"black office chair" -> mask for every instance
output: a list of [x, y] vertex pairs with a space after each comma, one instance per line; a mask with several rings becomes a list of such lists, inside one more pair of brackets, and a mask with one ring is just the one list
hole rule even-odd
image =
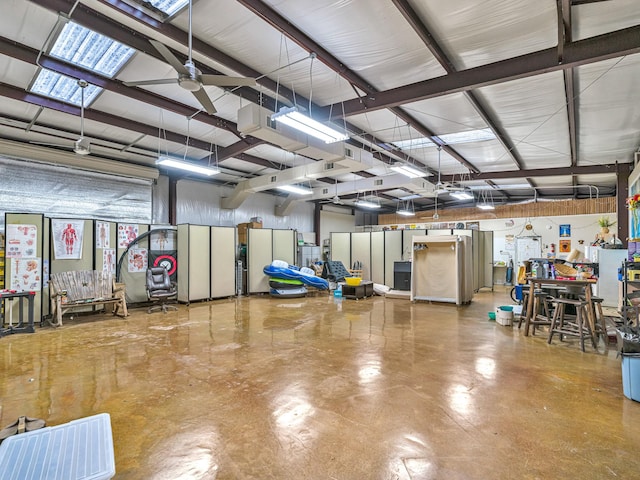
[[146, 284], [147, 297], [151, 301], [158, 302], [148, 309], [148, 314], [161, 309], [165, 314], [168, 309], [178, 310], [177, 306], [168, 304], [169, 301], [177, 299], [177, 287], [175, 283], [171, 281], [169, 273], [165, 267], [152, 267], [147, 269]]

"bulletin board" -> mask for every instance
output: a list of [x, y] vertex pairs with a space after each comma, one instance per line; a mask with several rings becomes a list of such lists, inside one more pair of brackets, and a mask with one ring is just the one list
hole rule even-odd
[[542, 240], [540, 236], [528, 236], [526, 237], [515, 237], [515, 253], [514, 266], [520, 266], [525, 264], [523, 262], [531, 258], [542, 258]]

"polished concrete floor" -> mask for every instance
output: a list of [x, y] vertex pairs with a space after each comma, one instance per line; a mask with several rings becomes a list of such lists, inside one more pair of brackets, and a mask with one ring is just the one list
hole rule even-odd
[[100, 314], [66, 320], [63, 328], [41, 328], [34, 334], [0, 337], [0, 422], [3, 427], [22, 415], [44, 418], [50, 426], [106, 411], [112, 418], [117, 479], [595, 479], [640, 477], [640, 404], [623, 397], [620, 361], [613, 349], [581, 352], [576, 342], [548, 345], [544, 336], [524, 337], [521, 331], [488, 321], [487, 312], [508, 302], [505, 290], [477, 294], [470, 306], [420, 303], [377, 297], [355, 301], [320, 295], [303, 299], [279, 300], [261, 296], [181, 305], [178, 312], [146, 314], [146, 309], [133, 309], [127, 319]]

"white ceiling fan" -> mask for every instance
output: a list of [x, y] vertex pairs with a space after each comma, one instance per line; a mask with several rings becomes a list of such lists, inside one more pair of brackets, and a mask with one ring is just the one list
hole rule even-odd
[[62, 148], [71, 149], [78, 155], [87, 155], [91, 153], [90, 146], [91, 148], [90, 140], [84, 136], [84, 115], [85, 89], [89, 84], [84, 80], [78, 79], [77, 84], [81, 91], [80, 116], [81, 121], [80, 132], [80, 137], [76, 140], [72, 146], [68, 145], [57, 144], [38, 142], [33, 141], [29, 143], [40, 145], [50, 146]]
[[206, 112], [212, 115], [217, 112], [210, 98], [202, 86], [208, 85], [221, 87], [236, 86], [256, 86], [256, 79], [245, 77], [234, 77], [222, 75], [203, 74], [195, 65], [192, 58], [192, 6], [193, 0], [189, 0], [188, 9], [189, 20], [188, 21], [188, 59], [183, 65], [176, 56], [162, 43], [151, 39], [149, 41], [168, 63], [175, 69], [178, 74], [177, 78], [148, 80], [127, 82], [122, 82], [127, 86], [156, 85], [177, 83], [180, 87], [191, 92], [195, 96]]
[[332, 203], [338, 205], [344, 205], [344, 204], [341, 198], [339, 197], [338, 192], [338, 182], [337, 179], [335, 185], [336, 189], [336, 193], [332, 198], [321, 201], [320, 203]]

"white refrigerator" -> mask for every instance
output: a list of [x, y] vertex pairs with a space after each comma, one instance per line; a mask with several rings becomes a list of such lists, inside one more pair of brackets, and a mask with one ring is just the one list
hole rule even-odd
[[611, 307], [618, 307], [619, 297], [619, 290], [618, 269], [627, 258], [628, 253], [627, 249], [605, 249], [597, 246], [592, 253], [592, 261], [597, 262], [599, 271], [598, 281], [594, 289], [595, 295], [604, 299], [601, 305]]

